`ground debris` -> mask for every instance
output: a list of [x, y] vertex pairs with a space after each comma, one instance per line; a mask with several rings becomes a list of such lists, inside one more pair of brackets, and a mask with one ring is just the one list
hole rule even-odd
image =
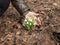
[[60, 44], [60, 0], [25, 0], [27, 4], [31, 9], [32, 10], [35, 12], [39, 13], [41, 15], [39, 16], [41, 21], [42, 21], [42, 25], [38, 27], [38, 25], [35, 29], [33, 28], [34, 29], [30, 32], [28, 31], [19, 23], [20, 19], [20, 15], [15, 8], [11, 5], [10, 6], [6, 12], [4, 13], [2, 17], [0, 17], [0, 45], [60, 45], [59, 42]]

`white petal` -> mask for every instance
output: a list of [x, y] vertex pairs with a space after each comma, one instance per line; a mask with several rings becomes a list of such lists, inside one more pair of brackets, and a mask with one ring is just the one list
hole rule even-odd
[[32, 25], [31, 22], [30, 25]]
[[28, 21], [27, 24], [29, 24]]
[[26, 18], [25, 21], [27, 21]]

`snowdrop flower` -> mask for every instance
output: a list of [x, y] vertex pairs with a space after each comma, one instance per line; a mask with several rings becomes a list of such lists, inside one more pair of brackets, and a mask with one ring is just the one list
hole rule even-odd
[[32, 25], [31, 22], [30, 25]]
[[27, 24], [29, 24], [28, 21]]
[[25, 21], [27, 21], [26, 18]]

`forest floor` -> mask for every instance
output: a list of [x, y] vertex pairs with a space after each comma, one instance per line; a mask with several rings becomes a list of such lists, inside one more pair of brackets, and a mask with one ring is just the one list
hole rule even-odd
[[41, 26], [39, 27], [34, 28], [36, 29], [33, 28], [31, 32], [30, 30], [30, 32], [25, 29], [20, 23], [20, 15], [17, 11], [12, 5], [11, 3], [9, 7], [7, 10], [3, 15], [4, 16], [0, 17], [0, 45], [60, 45], [59, 42], [60, 44], [60, 36], [59, 38], [60, 34], [59, 31], [60, 33], [60, 0], [26, 0], [27, 5], [31, 8], [30, 9], [34, 11], [35, 12], [40, 14], [40, 18], [42, 22]]

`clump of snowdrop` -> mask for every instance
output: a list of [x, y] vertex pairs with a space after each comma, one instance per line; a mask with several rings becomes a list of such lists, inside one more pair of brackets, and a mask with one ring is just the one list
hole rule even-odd
[[32, 28], [36, 26], [36, 24], [34, 20], [26, 18], [23, 23], [23, 25], [27, 30], [31, 30]]

